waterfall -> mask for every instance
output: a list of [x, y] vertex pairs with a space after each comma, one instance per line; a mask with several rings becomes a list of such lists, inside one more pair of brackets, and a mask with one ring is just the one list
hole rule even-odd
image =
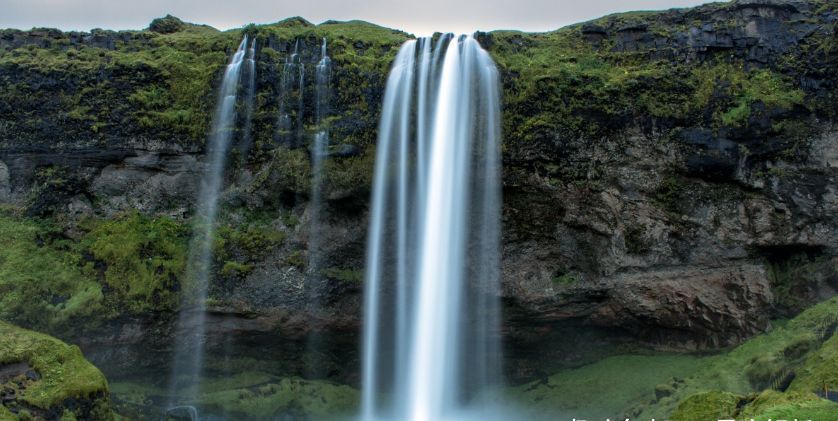
[[[278, 137], [281, 142], [287, 145], [296, 144], [301, 139], [303, 131], [304, 103], [303, 99], [304, 95], [304, 66], [300, 59], [299, 48], [300, 40], [296, 39], [293, 51], [291, 55], [286, 57], [283, 67], [279, 90], [279, 113], [277, 125], [278, 129]], [[296, 106], [296, 124], [293, 128], [293, 136], [292, 133], [292, 118], [290, 109]], [[292, 94], [296, 88], [296, 103], [293, 102], [294, 97]]]
[[[328, 154], [328, 124], [326, 120], [329, 113], [331, 90], [331, 61], [327, 54], [327, 43], [324, 37], [321, 48], [321, 58], [315, 69], [315, 121], [317, 128], [310, 150], [312, 169], [312, 177], [311, 198], [309, 208], [309, 239], [308, 243], [309, 261], [308, 267], [309, 279], [307, 286], [307, 297], [312, 326], [317, 326], [316, 319], [321, 308], [320, 292], [323, 281], [323, 255], [322, 250], [324, 238], [325, 225], [322, 218], [324, 205], [323, 193], [324, 173], [324, 162]], [[322, 333], [318, 333], [316, 327], [308, 336], [308, 351], [310, 356], [306, 374], [312, 378], [321, 377], [323, 373], [323, 364], [319, 363], [317, 356], [322, 350]]]
[[331, 74], [331, 63], [326, 50], [326, 38], [322, 40], [321, 58], [316, 66], [315, 79], [315, 123], [317, 127], [317, 131], [314, 136], [310, 152], [312, 164], [312, 176], [311, 215], [309, 247], [310, 259], [309, 269], [316, 273], [321, 269], [319, 259], [322, 234], [322, 224], [320, 220], [322, 208], [322, 201], [323, 171], [324, 161], [327, 155], [329, 142], [326, 118], [328, 117], [329, 110]]
[[187, 402], [195, 400], [200, 394], [200, 378], [203, 364], [206, 299], [212, 269], [213, 241], [219, 198], [224, 177], [224, 167], [235, 128], [236, 114], [236, 104], [242, 65], [246, 56], [247, 39], [246, 35], [226, 67], [220, 88], [211, 131], [207, 145], [209, 164], [201, 186], [198, 200], [195, 230], [192, 241], [187, 269], [187, 279], [190, 283], [184, 287], [180, 312], [178, 317], [174, 356], [170, 381], [170, 407], [175, 404], [176, 394]]
[[443, 35], [434, 46], [430, 38], [407, 41], [399, 51], [388, 78], [380, 123], [369, 230], [365, 295], [362, 385], [362, 417], [369, 420], [382, 418], [424, 420], [457, 418], [480, 402], [500, 382], [499, 315], [499, 245], [500, 227], [499, 146], [500, 142], [498, 76], [492, 60], [472, 37]]
[[245, 116], [244, 127], [239, 149], [244, 160], [252, 145], [252, 121], [254, 112], [256, 84], [256, 62], [255, 58], [256, 50], [256, 39], [253, 39], [245, 57], [243, 74], [246, 78], [245, 89]]

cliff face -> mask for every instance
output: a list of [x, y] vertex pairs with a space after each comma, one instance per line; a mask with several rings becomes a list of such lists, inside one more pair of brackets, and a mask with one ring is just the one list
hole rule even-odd
[[[706, 349], [731, 345], [768, 328], [769, 317], [794, 314], [838, 290], [838, 223], [835, 46], [836, 1], [760, 1], [711, 4], [692, 9], [614, 15], [540, 35], [502, 31], [477, 35], [496, 60], [503, 80], [504, 175], [503, 288], [507, 339], [515, 377], [532, 377], [532, 359], [561, 361], [575, 358], [562, 343], [568, 332], [597, 332], [589, 341], [623, 340], [664, 349]], [[216, 88], [227, 56], [245, 33], [257, 39], [257, 93], [251, 141], [238, 133], [225, 190], [210, 325], [214, 333], [280, 331], [285, 338], [301, 338], [311, 329], [331, 329], [337, 347], [354, 348], [359, 324], [367, 205], [377, 123], [388, 65], [406, 34], [359, 22], [310, 24], [300, 19], [224, 32], [183, 23], [168, 16], [145, 31], [73, 33], [42, 29], [0, 32], [0, 201], [11, 205], [8, 220], [49, 225], [23, 241], [38, 242], [37, 253], [58, 253], [90, 283], [82, 290], [62, 283], [63, 292], [20, 290], [18, 294], [72, 320], [96, 320], [94, 331], [111, 319], [117, 328], [108, 340], [134, 343], [141, 325], [164, 344], [181, 281], [187, 224], [205, 164], [203, 150]], [[303, 136], [278, 132], [283, 65], [297, 43], [305, 68], [302, 98], [313, 98], [313, 71], [324, 36], [334, 65], [331, 134], [333, 142], [326, 178], [327, 270], [320, 286], [324, 307], [312, 311], [303, 285], [314, 279], [306, 267], [310, 168], [306, 145], [314, 130], [313, 101], [305, 101], [301, 116]], [[55, 296], [68, 301], [83, 295], [104, 309], [99, 316], [62, 308]], [[121, 255], [102, 246], [101, 238], [131, 240], [139, 257]], [[56, 322], [2, 313], [3, 317], [55, 330]], [[123, 282], [120, 273], [149, 273]], [[149, 251], [163, 237], [171, 246]]]

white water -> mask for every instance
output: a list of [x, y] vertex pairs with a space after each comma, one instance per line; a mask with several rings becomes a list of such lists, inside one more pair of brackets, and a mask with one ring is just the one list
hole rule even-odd
[[[307, 293], [309, 311], [312, 325], [316, 325], [316, 321], [322, 306], [320, 294], [324, 280], [322, 273], [324, 256], [323, 251], [323, 244], [327, 225], [323, 219], [324, 201], [323, 195], [324, 177], [324, 164], [328, 154], [329, 135], [327, 118], [329, 113], [331, 90], [331, 61], [327, 54], [327, 45], [324, 37], [321, 48], [321, 58], [315, 68], [315, 121], [317, 128], [310, 149], [312, 168], [312, 180], [311, 197], [309, 207], [309, 232], [308, 251], [309, 255]], [[307, 376], [311, 378], [317, 378], [325, 375], [324, 368], [325, 364], [319, 358], [323, 351], [322, 346], [322, 334], [313, 329], [308, 338], [308, 352], [310, 356], [307, 368]]]
[[321, 58], [315, 69], [315, 123], [317, 127], [310, 150], [312, 166], [312, 193], [310, 206], [311, 212], [309, 242], [309, 270], [316, 274], [321, 269], [320, 263], [323, 228], [321, 218], [323, 203], [322, 195], [324, 176], [323, 171], [324, 161], [327, 156], [329, 139], [326, 119], [329, 113], [331, 73], [331, 62], [326, 49], [326, 40], [324, 37], [321, 48]]
[[379, 132], [368, 243], [362, 383], [362, 417], [366, 419], [434, 420], [460, 418], [487, 403], [482, 400], [499, 381], [498, 310], [499, 218], [499, 109], [497, 73], [492, 60], [473, 38], [445, 35], [432, 47], [430, 38], [406, 42], [397, 55], [387, 83]]
[[[287, 145], [297, 145], [301, 140], [303, 130], [304, 104], [303, 98], [304, 94], [304, 78], [305, 68], [301, 60], [299, 52], [299, 47], [300, 41], [296, 39], [293, 53], [286, 57], [283, 67], [283, 72], [279, 89], [278, 137], [281, 142]], [[292, 116], [289, 109], [296, 106], [296, 112], [294, 116], [296, 123], [292, 132]], [[294, 97], [293, 92], [296, 87], [296, 102], [293, 101]]]
[[246, 53], [242, 78], [247, 78], [244, 82], [245, 97], [245, 114], [244, 127], [241, 142], [238, 147], [244, 159], [252, 146], [252, 122], [255, 104], [256, 80], [256, 62], [255, 58], [257, 45], [256, 44], [256, 39], [253, 39]]
[[212, 247], [220, 193], [224, 177], [224, 168], [235, 128], [237, 92], [239, 87], [242, 64], [246, 55], [247, 38], [246, 35], [226, 67], [220, 88], [211, 132], [208, 142], [209, 165], [205, 174], [198, 199], [195, 229], [189, 255], [187, 279], [189, 283], [184, 286], [177, 326], [177, 333], [170, 385], [171, 398], [170, 407], [174, 405], [174, 396], [178, 396], [185, 402], [193, 401], [200, 394], [200, 378], [203, 364], [206, 299], [212, 266]]

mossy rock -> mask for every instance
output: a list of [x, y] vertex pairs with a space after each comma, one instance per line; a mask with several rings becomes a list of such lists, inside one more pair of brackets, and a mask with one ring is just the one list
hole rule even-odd
[[702, 421], [724, 419], [732, 419], [736, 412], [742, 397], [731, 393], [718, 391], [711, 391], [694, 395], [681, 402], [671, 418], [674, 421]]
[[110, 410], [108, 384], [103, 374], [85, 359], [77, 346], [69, 345], [47, 335], [23, 329], [0, 321], [0, 375], [0, 388], [8, 395], [11, 390], [15, 399], [4, 400], [0, 408], [0, 419], [25, 419], [27, 413], [36, 418], [48, 418], [103, 420], [112, 420], [113, 416]]
[[144, 314], [150, 311], [169, 311], [178, 305], [177, 287], [181, 282], [185, 269], [189, 232], [185, 225], [169, 217], [148, 217], [133, 211], [107, 219], [89, 219], [79, 223], [78, 239], [68, 238], [54, 220], [22, 217], [18, 215], [0, 213], [0, 236], [6, 241], [0, 251], [0, 318], [20, 325], [67, 337], [126, 313]]
[[739, 418], [760, 420], [775, 419], [798, 419], [827, 420], [831, 414], [838, 414], [838, 404], [821, 398], [813, 393], [806, 393], [796, 392], [784, 393], [772, 390], [768, 390], [760, 394], [739, 412]]
[[[808, 309], [793, 319], [783, 323], [777, 323], [771, 332], [757, 336], [734, 348], [714, 355], [663, 354], [659, 353], [611, 356], [595, 363], [554, 374], [547, 379], [512, 388], [507, 393], [529, 415], [537, 417], [550, 413], [598, 418], [664, 419], [671, 414], [680, 414], [683, 418], [706, 403], [706, 407], [687, 419], [671, 416], [671, 420], [712, 419], [705, 411], [721, 408], [711, 397], [731, 403], [736, 396], [738, 404], [743, 406], [758, 393], [769, 387], [789, 387], [789, 396], [754, 409], [755, 415], [802, 408], [817, 411], [828, 405], [817, 401], [825, 382], [831, 397], [835, 391], [837, 339], [832, 337], [838, 308], [838, 296]], [[733, 417], [736, 411], [729, 411], [724, 417]], [[753, 402], [765, 402], [758, 397]], [[614, 372], [621, 375], [615, 379]]]
[[813, 392], [826, 390], [838, 396], [838, 336], [833, 335], [830, 339], [823, 344], [819, 349], [808, 356], [802, 367], [797, 370], [797, 374], [794, 381], [790, 384], [790, 390], [802, 392]]

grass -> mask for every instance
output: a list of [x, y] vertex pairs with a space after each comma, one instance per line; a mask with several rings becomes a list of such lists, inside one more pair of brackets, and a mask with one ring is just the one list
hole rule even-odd
[[549, 417], [571, 416], [588, 419], [598, 419], [623, 415], [623, 411], [635, 403], [647, 399], [657, 385], [664, 383], [675, 377], [692, 375], [697, 372], [700, 358], [686, 355], [625, 355], [610, 357], [593, 364], [562, 372], [549, 377], [546, 382], [537, 382], [515, 388], [512, 392], [512, 400], [522, 408], [526, 408], [526, 416], [538, 419], [555, 419]]
[[0, 366], [11, 363], [26, 362], [40, 375], [40, 379], [30, 383], [25, 390], [18, 391], [18, 400], [31, 407], [46, 409], [63, 406], [65, 399], [72, 398], [87, 400], [96, 400], [98, 414], [109, 414], [107, 381], [100, 371], [86, 360], [77, 346], [69, 345], [46, 335], [19, 328], [0, 321], [0, 335], [3, 339], [0, 343]]
[[[832, 407], [818, 399], [813, 393], [825, 388], [831, 391], [838, 390], [838, 339], [826, 337], [838, 316], [838, 296], [810, 308], [786, 323], [777, 326], [769, 333], [759, 335], [732, 349], [715, 355], [660, 354], [656, 355], [629, 355], [609, 357], [596, 363], [555, 374], [547, 379], [514, 388], [510, 393], [513, 401], [534, 417], [539, 415], [599, 418], [629, 417], [640, 419], [663, 419], [671, 415], [673, 420], [705, 419], [715, 413], [713, 409], [728, 408], [734, 397], [744, 405], [749, 395], [771, 389], [783, 375], [793, 370], [796, 374], [786, 393], [777, 392], [785, 399], [765, 401], [751, 412], [767, 414], [785, 413], [801, 405], [814, 411]], [[686, 418], [686, 413], [702, 415], [698, 418]]]

